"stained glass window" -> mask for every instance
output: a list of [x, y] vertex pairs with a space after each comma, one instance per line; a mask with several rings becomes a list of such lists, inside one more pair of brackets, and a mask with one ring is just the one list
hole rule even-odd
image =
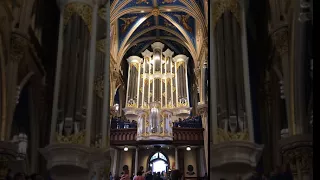
[[151, 157], [150, 161], [152, 161], [158, 158], [158, 154], [160, 153], [156, 153]]
[[165, 161], [167, 161], [167, 158], [161, 153], [159, 153], [159, 158], [160, 158]]

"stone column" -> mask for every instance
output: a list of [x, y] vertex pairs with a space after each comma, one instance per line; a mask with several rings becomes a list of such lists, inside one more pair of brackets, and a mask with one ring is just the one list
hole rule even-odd
[[139, 151], [139, 149], [140, 148], [136, 147], [135, 152], [135, 168], [134, 175], [136, 175], [139, 169], [138, 165], [139, 166], [138, 160], [139, 162], [139, 153], [138, 155]]
[[203, 148], [205, 156], [205, 162], [206, 172], [208, 172], [209, 168], [208, 156], [209, 152], [208, 154], [209, 149], [208, 144], [208, 135], [209, 137], [208, 130], [208, 105], [206, 104], [199, 104], [198, 107], [198, 111], [201, 116], [202, 124], [203, 127], [201, 128], [204, 128], [203, 136], [204, 138], [204, 148]]
[[91, 141], [91, 124], [92, 120], [93, 102], [94, 82], [96, 53], [96, 45], [97, 39], [96, 41], [97, 32], [97, 28], [98, 8], [98, 4], [94, 4], [92, 15], [92, 32], [90, 42], [90, 53], [89, 68], [88, 93], [87, 102], [86, 121], [86, 135], [85, 144], [90, 147]]
[[[110, 94], [110, 82], [108, 81], [110, 73], [110, 64], [109, 62], [111, 61], [110, 46], [109, 40], [110, 38], [110, 13], [107, 12], [111, 12], [110, 9], [110, 1], [107, 1], [106, 6], [106, 27], [106, 40], [105, 58], [105, 62], [107, 63], [104, 63], [105, 67], [104, 82], [104, 94]], [[104, 96], [103, 99], [103, 109], [104, 109], [102, 113], [102, 148], [109, 148], [110, 146], [110, 136], [110, 108], [109, 104], [110, 98], [109, 96]], [[120, 109], [121, 111], [121, 107], [120, 105]]]
[[176, 165], [175, 169], [179, 169], [179, 164], [178, 151], [178, 147], [175, 147], [175, 167]]

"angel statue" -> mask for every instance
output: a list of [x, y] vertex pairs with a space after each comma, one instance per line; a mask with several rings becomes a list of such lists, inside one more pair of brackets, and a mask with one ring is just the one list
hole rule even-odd
[[121, 32], [124, 33], [132, 23], [136, 20], [137, 16], [132, 16], [134, 17], [124, 18], [120, 18], [123, 22], [124, 20], [124, 24], [121, 25]]
[[188, 21], [190, 17], [190, 15], [186, 14], [188, 15], [175, 15], [179, 20], [180, 24], [182, 24], [182, 25], [188, 32], [192, 33], [193, 30], [192, 29], [188, 24]]

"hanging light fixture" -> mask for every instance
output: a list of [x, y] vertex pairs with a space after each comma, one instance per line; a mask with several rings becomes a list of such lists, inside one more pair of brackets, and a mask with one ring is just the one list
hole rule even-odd
[[129, 150], [127, 146], [125, 146], [124, 149], [124, 151], [128, 151]]
[[187, 146], [186, 150], [189, 151], [191, 151], [191, 147], [189, 146]]

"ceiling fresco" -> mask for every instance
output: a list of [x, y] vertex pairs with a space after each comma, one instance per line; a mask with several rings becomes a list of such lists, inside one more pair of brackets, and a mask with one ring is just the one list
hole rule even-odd
[[[128, 54], [132, 54], [142, 51], [143, 48], [155, 41], [160, 41], [166, 44], [171, 49], [178, 53], [188, 54], [189, 53], [192, 59], [196, 59], [199, 55], [200, 50], [199, 43], [206, 37], [201, 37], [207, 34], [203, 3], [204, 0], [113, 0], [111, 6], [111, 23], [116, 25], [117, 29], [115, 46], [117, 54], [112, 56], [117, 58], [119, 62]], [[203, 30], [202, 36], [198, 36], [196, 31], [200, 29]]]

